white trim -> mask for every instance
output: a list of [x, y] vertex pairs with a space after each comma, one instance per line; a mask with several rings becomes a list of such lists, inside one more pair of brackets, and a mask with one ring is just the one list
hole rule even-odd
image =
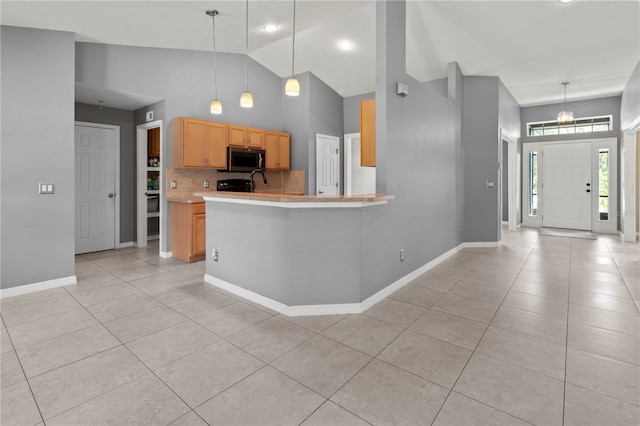
[[437, 258], [408, 274], [359, 303], [330, 304], [320, 305], [305, 305], [289, 306], [261, 295], [207, 274], [204, 275], [204, 282], [211, 285], [222, 289], [290, 317], [299, 316], [345, 314], [356, 314], [364, 312], [394, 292], [405, 286], [418, 277], [466, 247], [497, 247], [497, 243], [463, 243], [441, 255]]
[[[74, 126], [91, 127], [114, 130], [116, 134], [115, 157], [115, 187], [116, 194], [114, 202], [115, 203], [114, 234], [114, 250], [120, 245], [120, 200], [121, 196], [120, 173], [120, 126], [116, 125], [78, 121], [74, 121]], [[75, 155], [75, 142], [74, 144], [74, 157]], [[74, 186], [75, 184], [75, 176], [74, 178]], [[74, 236], [74, 242], [75, 240], [75, 234]]]
[[634, 134], [640, 132], [640, 116], [638, 116], [624, 131], [625, 134]]
[[136, 220], [137, 228], [136, 239], [137, 247], [147, 247], [147, 198], [145, 194], [147, 189], [146, 185], [147, 179], [147, 145], [148, 141], [147, 137], [149, 129], [159, 128], [160, 134], [160, 160], [159, 175], [160, 183], [159, 216], [160, 220], [159, 227], [159, 245], [161, 249], [164, 239], [164, 231], [166, 227], [166, 214], [164, 214], [164, 207], [166, 203], [165, 176], [164, 165], [166, 161], [163, 149], [164, 143], [163, 120], [156, 120], [154, 121], [142, 124], [136, 126], [136, 142], [137, 164], [136, 189], [137, 209]]
[[461, 244], [461, 248], [495, 248], [500, 246], [500, 242], [496, 241], [494, 242], [466, 242]]
[[124, 243], [119, 243], [117, 248], [120, 249], [125, 248], [134, 247], [134, 242], [132, 241]]
[[172, 257], [172, 253], [171, 251], [167, 252], [163, 251], [160, 251], [159, 255], [160, 257], [165, 259], [170, 258]]
[[77, 283], [77, 279], [75, 275], [70, 276], [41, 282], [13, 287], [0, 290], [0, 298], [12, 297], [35, 292], [49, 289]]

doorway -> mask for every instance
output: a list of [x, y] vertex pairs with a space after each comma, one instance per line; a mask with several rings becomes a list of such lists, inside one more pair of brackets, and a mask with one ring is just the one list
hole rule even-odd
[[319, 134], [316, 134], [316, 195], [340, 195], [340, 183], [339, 185], [340, 170], [339, 137]]
[[120, 132], [119, 126], [80, 122], [75, 122], [75, 131], [75, 254], [115, 249], [119, 239], [120, 216], [119, 211], [119, 154]]
[[159, 247], [162, 247], [166, 219], [163, 210], [165, 198], [162, 153], [163, 144], [162, 119], [137, 126], [137, 218], [136, 247], [147, 247], [150, 240], [160, 240]]
[[360, 133], [344, 134], [344, 195], [373, 194], [376, 192], [376, 167], [361, 167], [361, 137]]
[[593, 231], [599, 233], [617, 233], [618, 225], [618, 207], [617, 138], [603, 138], [590, 140], [564, 141], [525, 144], [523, 148], [523, 222], [524, 226], [562, 228]]

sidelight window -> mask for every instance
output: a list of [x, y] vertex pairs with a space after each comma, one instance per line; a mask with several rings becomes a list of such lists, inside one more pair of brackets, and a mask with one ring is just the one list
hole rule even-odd
[[610, 184], [609, 169], [610, 167], [609, 148], [602, 148], [598, 150], [598, 191], [599, 197], [598, 210], [599, 214], [598, 219], [600, 221], [609, 221], [610, 217], [610, 211], [609, 194]]
[[538, 208], [538, 153], [534, 151], [529, 153], [529, 193], [528, 212], [529, 216], [537, 216]]

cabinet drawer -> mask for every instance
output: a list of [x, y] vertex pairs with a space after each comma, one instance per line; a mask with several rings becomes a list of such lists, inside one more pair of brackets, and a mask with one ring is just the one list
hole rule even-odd
[[205, 203], [194, 203], [192, 206], [192, 214], [201, 214], [205, 213], [206, 209], [206, 207]]

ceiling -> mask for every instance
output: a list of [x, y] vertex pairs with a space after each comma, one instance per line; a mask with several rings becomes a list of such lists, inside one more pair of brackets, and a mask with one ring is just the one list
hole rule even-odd
[[[512, 1], [449, 1], [407, 0], [407, 73], [422, 82], [446, 77], [447, 63], [457, 61], [464, 75], [499, 76], [521, 106], [528, 106], [561, 102], [563, 97], [562, 81], [569, 81], [567, 101], [619, 95], [640, 58], [640, 2], [636, 0], [578, 0], [565, 5], [556, 0]], [[245, 2], [241, 0], [213, 1], [54, 1], [2, 0], [0, 18], [1, 24], [75, 32], [77, 41], [123, 45], [212, 51], [211, 19], [204, 12], [214, 7], [221, 13], [216, 19], [217, 51], [245, 53]], [[296, 73], [311, 71], [344, 97], [375, 91], [375, 1], [297, 0], [296, 31]], [[292, 2], [281, 0], [251, 0], [249, 6], [249, 56], [281, 77], [291, 75]], [[152, 98], [78, 85], [75, 96], [78, 101], [94, 104], [101, 95], [105, 106], [134, 109], [158, 100]], [[335, 46], [343, 38], [353, 41], [355, 48], [347, 53]], [[280, 24], [280, 29], [271, 34], [261, 28], [270, 23]]]

